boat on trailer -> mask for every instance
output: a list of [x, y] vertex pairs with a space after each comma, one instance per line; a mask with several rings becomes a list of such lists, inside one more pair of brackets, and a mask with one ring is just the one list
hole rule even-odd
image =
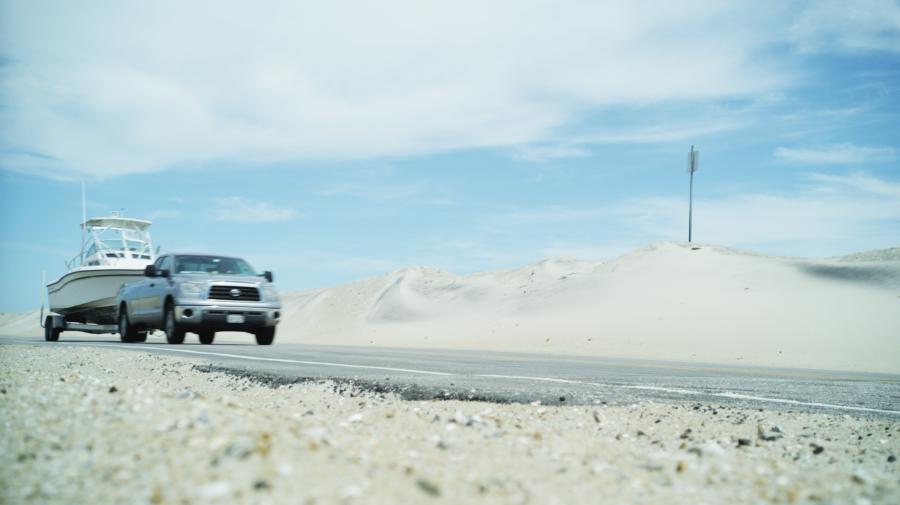
[[114, 212], [111, 216], [87, 219], [82, 223], [83, 235], [81, 252], [67, 263], [68, 272], [47, 286], [50, 314], [43, 318], [46, 340], [57, 340], [60, 332], [64, 330], [74, 330], [92, 333], [117, 333], [116, 295], [122, 284], [141, 279], [146, 265], [154, 263], [155, 257], [149, 230], [152, 221], [124, 217], [121, 213]]

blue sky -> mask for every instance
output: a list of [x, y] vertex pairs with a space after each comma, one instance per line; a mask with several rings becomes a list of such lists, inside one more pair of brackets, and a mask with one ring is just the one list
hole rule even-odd
[[246, 256], [257, 269], [272, 269], [282, 289], [328, 286], [413, 265], [431, 265], [458, 273], [517, 267], [552, 255], [604, 260], [653, 241], [686, 239], [687, 192], [686, 153], [692, 143], [701, 151], [701, 169], [695, 180], [695, 240], [783, 255], [825, 256], [900, 245], [900, 4], [896, 2], [489, 2], [339, 2], [233, 2], [5, 2], [0, 5], [0, 276], [7, 287], [0, 295], [0, 311], [20, 311], [39, 305], [41, 270], [55, 278], [79, 248], [80, 181], [85, 181], [91, 217], [122, 209], [129, 216], [153, 219], [153, 240], [165, 250], [205, 250]]

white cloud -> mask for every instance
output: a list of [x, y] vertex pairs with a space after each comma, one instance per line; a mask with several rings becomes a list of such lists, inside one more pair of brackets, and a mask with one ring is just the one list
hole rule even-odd
[[808, 251], [825, 250], [836, 242], [843, 242], [846, 248], [850, 243], [855, 247], [882, 247], [895, 246], [900, 228], [900, 201], [837, 191], [832, 194], [802, 194], [791, 197], [773, 194], [752, 194], [723, 199], [700, 199], [695, 202], [694, 234], [703, 241], [752, 247], [763, 245], [778, 248], [781, 244], [793, 246], [801, 243]]
[[[790, 195], [771, 193], [736, 194], [718, 198], [694, 197], [694, 239], [702, 242], [751, 248], [779, 254], [821, 255], [854, 252], [854, 249], [896, 247], [900, 236], [900, 183], [883, 179], [870, 174], [859, 173], [847, 175], [807, 174], [807, 178], [819, 183], [818, 187]], [[597, 231], [598, 242], [567, 243], [550, 251], [584, 251], [592, 257], [599, 257], [594, 251], [607, 251], [659, 240], [685, 240], [687, 233], [687, 198], [658, 196], [628, 199], [596, 207], [551, 206], [507, 212], [493, 217], [491, 224], [502, 229], [529, 227], [537, 236], [566, 224]], [[603, 239], [611, 229], [615, 240]]]
[[318, 273], [326, 272], [331, 273], [337, 273], [347, 281], [353, 280], [360, 275], [380, 275], [408, 265], [401, 260], [374, 257], [350, 255], [332, 250], [304, 249], [287, 253], [278, 253], [246, 251], [240, 255], [250, 260], [253, 265], [259, 265], [264, 268], [283, 272], [287, 275], [310, 271]]
[[3, 3], [3, 55], [0, 167], [55, 176], [76, 172], [104, 177], [224, 159], [251, 163], [303, 159], [336, 159], [419, 154], [466, 147], [542, 145], [583, 114], [610, 106], [643, 107], [656, 103], [756, 96], [792, 82], [790, 65], [764, 52], [775, 37], [769, 27], [781, 19], [783, 8], [700, 0], [689, 2], [479, 2], [425, 3], [413, 1], [316, 3], [128, 2], [111, 9], [106, 2], [59, 3], [49, 17], [42, 2]]
[[610, 207], [574, 207], [562, 205], [547, 205], [536, 208], [530, 209], [519, 209], [502, 213], [494, 217], [491, 221], [500, 224], [542, 224], [577, 221], [596, 218], [610, 213]]
[[524, 146], [516, 150], [514, 154], [518, 158], [527, 161], [539, 163], [560, 159], [579, 157], [584, 157], [590, 155], [590, 151], [586, 149], [577, 147], [562, 145], [548, 145], [546, 146]]
[[[881, 233], [882, 237], [900, 231], [900, 201], [871, 195], [858, 195], [836, 188], [831, 194], [803, 193], [790, 196], [763, 193], [741, 194], [717, 199], [699, 198], [694, 201], [694, 233], [703, 240], [715, 243], [742, 245], [792, 243], [804, 243], [813, 250], [817, 242], [848, 239], [850, 243], [865, 244], [874, 227], [891, 222]], [[685, 201], [678, 199], [660, 199], [655, 201], [633, 202], [650, 207], [639, 210], [650, 217], [649, 224], [668, 230], [675, 236], [680, 236], [686, 227]]]
[[266, 202], [252, 200], [236, 196], [215, 199], [216, 207], [212, 209], [213, 220], [252, 223], [286, 221], [300, 216], [294, 209], [286, 207], [276, 207]]
[[[519, 147], [512, 152], [515, 157], [522, 160], [537, 163], [543, 163], [561, 159], [589, 156], [593, 151], [588, 147], [615, 144], [657, 144], [688, 140], [699, 140], [705, 137], [735, 130], [749, 126], [753, 121], [745, 117], [741, 119], [705, 117], [701, 122], [672, 121], [664, 124], [655, 124], [650, 126], [587, 131], [568, 135], [564, 140], [542, 145], [527, 145]], [[696, 116], [705, 116], [702, 112]]]
[[393, 185], [373, 184], [352, 184], [348, 183], [332, 186], [314, 191], [313, 194], [320, 196], [332, 197], [335, 196], [346, 196], [360, 199], [382, 201], [399, 200], [403, 200], [422, 195], [426, 190], [426, 184], [419, 182], [414, 183]]
[[50, 17], [43, 2], [7, 2], [0, 4], [0, 96], [0, 168], [58, 178], [103, 177], [157, 170], [224, 159], [248, 163], [415, 155], [463, 148], [541, 146], [523, 149], [524, 156], [544, 160], [583, 153], [578, 144], [656, 142], [685, 138], [691, 134], [681, 128], [662, 127], [626, 132], [574, 132], [580, 142], [558, 143], [562, 131], [568, 132], [586, 116], [601, 117], [611, 107], [646, 108], [655, 104], [767, 96], [796, 83], [795, 60], [771, 49], [786, 42], [806, 52], [845, 48], [900, 51], [900, 8], [890, 0], [793, 4], [693, 0], [685, 2], [622, 2], [466, 1], [438, 3], [401, 0], [389, 2], [268, 2], [261, 4], [217, 1], [121, 3], [113, 9], [101, 1], [55, 3]]
[[894, 0], [818, 0], [810, 3], [808, 7], [791, 26], [789, 32], [791, 40], [800, 51], [815, 52], [834, 50], [866, 51], [873, 50], [900, 52], [900, 5]]
[[161, 209], [159, 210], [151, 211], [146, 217], [152, 221], [155, 221], [161, 219], [177, 219], [181, 218], [185, 215], [182, 211], [174, 209]]
[[890, 147], [866, 146], [858, 146], [853, 144], [845, 143], [804, 148], [795, 148], [779, 147], [774, 150], [775, 159], [791, 163], [806, 164], [854, 164], [876, 162], [887, 162], [895, 160], [896, 150]]
[[855, 173], [847, 175], [838, 175], [814, 173], [807, 175], [810, 179], [827, 185], [833, 191], [835, 185], [850, 188], [870, 194], [896, 198], [900, 199], [900, 183], [887, 181], [876, 177], [866, 173]]
[[637, 129], [602, 132], [591, 132], [575, 137], [571, 142], [575, 144], [645, 144], [669, 142], [688, 139], [692, 139], [714, 134], [731, 131], [747, 126], [748, 122], [744, 120], [720, 119], [712, 121], [705, 119], [702, 124], [673, 124], [659, 125]]
[[501, 247], [491, 247], [480, 241], [471, 240], [431, 238], [419, 256], [426, 258], [425, 264], [438, 264], [454, 272], [470, 272], [488, 265], [508, 265], [528, 261], [528, 256], [521, 251], [513, 250], [507, 250]]

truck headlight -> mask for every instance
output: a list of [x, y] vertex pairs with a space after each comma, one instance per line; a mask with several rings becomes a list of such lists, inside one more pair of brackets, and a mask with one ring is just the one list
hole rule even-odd
[[265, 284], [263, 287], [264, 296], [266, 300], [278, 300], [278, 294], [277, 290], [273, 284]]
[[179, 285], [179, 290], [181, 294], [186, 296], [193, 297], [198, 297], [202, 294], [204, 285], [202, 283], [190, 282], [184, 282]]

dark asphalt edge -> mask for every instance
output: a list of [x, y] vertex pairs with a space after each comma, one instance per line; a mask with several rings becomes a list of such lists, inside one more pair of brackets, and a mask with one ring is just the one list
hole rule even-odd
[[850, 412], [812, 406], [785, 405], [755, 402], [737, 399], [727, 399], [703, 395], [688, 398], [665, 394], [632, 393], [626, 398], [615, 398], [575, 392], [570, 389], [560, 388], [537, 390], [507, 394], [502, 392], [476, 392], [471, 388], [455, 385], [428, 386], [411, 382], [393, 382], [344, 377], [288, 375], [271, 372], [264, 372], [237, 366], [225, 366], [209, 364], [196, 364], [191, 367], [196, 372], [213, 374], [220, 373], [235, 379], [243, 379], [253, 384], [274, 389], [297, 384], [311, 384], [330, 385], [334, 393], [352, 398], [368, 395], [384, 398], [392, 397], [405, 401], [449, 401], [480, 402], [499, 404], [538, 404], [548, 406], [593, 407], [617, 407], [637, 405], [644, 403], [664, 404], [714, 415], [736, 409], [757, 412], [775, 411], [789, 414], [796, 413], [818, 414], [837, 417], [848, 416], [865, 419], [896, 419], [893, 415], [865, 412]]
[[547, 395], [537, 394], [533, 396], [517, 398], [499, 393], [479, 393], [460, 387], [446, 387], [428, 386], [412, 383], [392, 383], [363, 379], [336, 377], [289, 376], [243, 368], [207, 364], [205, 365], [193, 365], [192, 370], [203, 373], [221, 373], [228, 376], [247, 380], [255, 384], [275, 389], [296, 384], [333, 384], [335, 393], [352, 397], [361, 396], [362, 393], [384, 397], [393, 396], [404, 401], [446, 401], [450, 400], [504, 404], [529, 404], [538, 401], [546, 405], [567, 405], [565, 396], [557, 396], [553, 402]]

